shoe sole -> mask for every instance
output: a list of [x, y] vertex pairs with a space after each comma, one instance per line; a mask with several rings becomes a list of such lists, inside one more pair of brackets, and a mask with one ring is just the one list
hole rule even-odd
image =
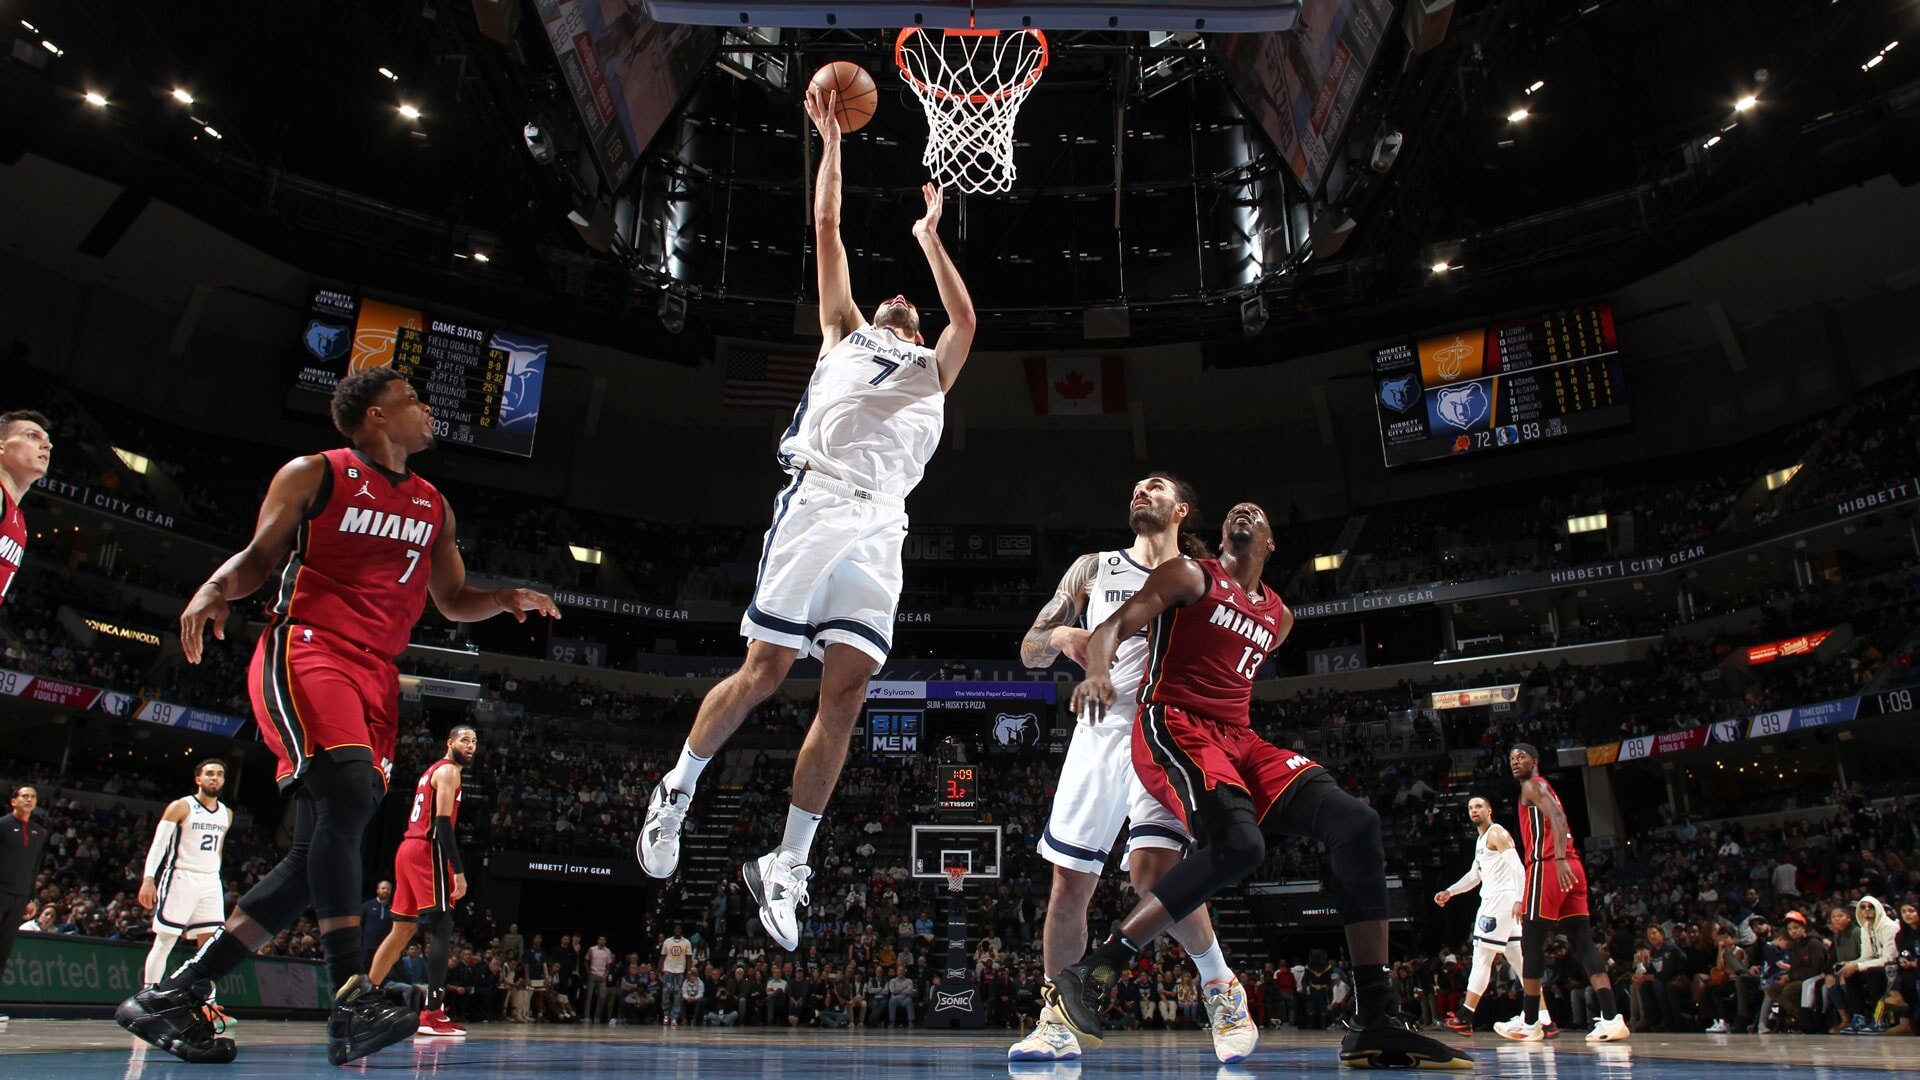
[[1009, 1050], [1008, 1057], [1009, 1062], [1049, 1062], [1075, 1060], [1082, 1056], [1078, 1053], [1057, 1054], [1047, 1051], [1025, 1051]]
[[786, 951], [793, 952], [797, 950], [798, 942], [797, 938], [790, 943], [784, 939], [773, 922], [765, 897], [762, 879], [757, 868], [757, 860], [743, 863], [741, 870], [742, 877], [751, 897], [757, 906], [760, 921], [772, 940]]
[[[386, 1014], [387, 1023], [373, 1025], [373, 1030], [363, 1032], [357, 1039], [336, 1039], [329, 1037], [327, 1049], [330, 1062], [337, 1066], [361, 1059], [416, 1035], [418, 1026], [417, 1015], [413, 1010], [397, 1007]], [[404, 1017], [404, 1023], [397, 1022]]]
[[1097, 1033], [1084, 1031], [1070, 1021], [1064, 1007], [1060, 1002], [1060, 996], [1057, 986], [1048, 986], [1042, 993], [1043, 1002], [1052, 1007], [1059, 1020], [1072, 1031], [1081, 1045], [1083, 1050], [1100, 1048], [1105, 1040]]
[[1377, 1058], [1386, 1051], [1367, 1050], [1341, 1054], [1341, 1063], [1347, 1067], [1361, 1069], [1392, 1069], [1399, 1070], [1414, 1069], [1460, 1071], [1473, 1069], [1473, 1061], [1469, 1058], [1458, 1056], [1442, 1061], [1414, 1056], [1412, 1065], [1391, 1065], [1378, 1063]]
[[658, 880], [666, 880], [672, 877], [677, 870], [677, 852], [673, 865], [666, 869], [664, 873], [656, 871], [650, 864], [646, 852], [646, 829], [643, 824], [643, 829], [635, 844], [635, 855], [643, 870], [647, 875]]

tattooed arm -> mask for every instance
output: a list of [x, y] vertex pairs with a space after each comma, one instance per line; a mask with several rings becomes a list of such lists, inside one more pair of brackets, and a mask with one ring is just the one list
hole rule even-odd
[[1097, 572], [1098, 555], [1090, 552], [1076, 560], [1063, 577], [1053, 597], [1042, 609], [1021, 642], [1020, 653], [1023, 664], [1029, 668], [1042, 669], [1049, 667], [1064, 650], [1076, 662], [1084, 663], [1084, 645], [1088, 632], [1074, 625], [1085, 611], [1090, 583]]

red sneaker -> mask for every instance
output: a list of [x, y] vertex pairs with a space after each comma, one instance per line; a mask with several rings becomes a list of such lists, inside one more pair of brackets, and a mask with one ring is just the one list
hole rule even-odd
[[1456, 1014], [1450, 1012], [1442, 1023], [1444, 1027], [1457, 1035], [1464, 1037], [1472, 1037], [1475, 1029]]
[[416, 1035], [446, 1037], [464, 1037], [468, 1034], [466, 1029], [450, 1020], [445, 1011], [441, 1010], [423, 1011], [419, 1014], [419, 1024], [416, 1030]]

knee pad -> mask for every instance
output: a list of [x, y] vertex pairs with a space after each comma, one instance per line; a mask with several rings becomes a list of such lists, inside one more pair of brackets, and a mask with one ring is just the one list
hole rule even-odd
[[1217, 891], [1243, 879], [1258, 869], [1265, 852], [1264, 837], [1248, 817], [1236, 817], [1159, 880], [1151, 890], [1177, 921], [1192, 913]]
[[1326, 844], [1333, 877], [1331, 887], [1338, 910], [1346, 924], [1385, 919], [1388, 915], [1384, 849], [1378, 815], [1370, 806], [1335, 789], [1327, 794], [1315, 818], [1315, 835]]
[[1248, 822], [1236, 822], [1220, 835], [1212, 844], [1218, 872], [1232, 875], [1233, 880], [1237, 881], [1257, 871], [1265, 857], [1266, 847], [1264, 838], [1257, 827]]
[[366, 829], [384, 795], [384, 783], [378, 770], [370, 762], [352, 761], [340, 762], [320, 753], [311, 762], [303, 793], [313, 802], [314, 828], [308, 859], [308, 875], [315, 912], [322, 920], [358, 915], [362, 880], [362, 844]]

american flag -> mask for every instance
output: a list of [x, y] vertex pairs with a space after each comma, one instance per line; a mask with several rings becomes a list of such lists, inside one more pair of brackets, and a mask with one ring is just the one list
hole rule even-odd
[[722, 406], [733, 407], [790, 409], [796, 405], [810, 379], [816, 359], [810, 354], [772, 351], [758, 346], [732, 345], [727, 350]]

